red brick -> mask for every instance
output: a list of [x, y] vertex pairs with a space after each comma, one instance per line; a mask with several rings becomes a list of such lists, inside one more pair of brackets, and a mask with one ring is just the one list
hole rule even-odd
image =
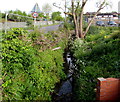
[[119, 97], [120, 99], [120, 79], [114, 78], [108, 78], [106, 79], [102, 78], [98, 78], [98, 82], [97, 86], [98, 84], [97, 88], [96, 99], [99, 100], [105, 101], [110, 100], [120, 100]]

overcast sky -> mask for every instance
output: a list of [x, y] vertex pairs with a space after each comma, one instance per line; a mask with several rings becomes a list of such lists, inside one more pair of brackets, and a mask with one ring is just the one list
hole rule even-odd
[[[50, 4], [52, 8], [53, 13], [54, 11], [58, 11], [60, 10], [55, 7], [51, 5], [53, 4], [55, 1], [57, 4], [61, 4], [61, 6], [63, 6], [64, 0], [0, 0], [0, 11], [4, 12], [5, 11], [14, 10], [18, 9], [22, 11], [26, 11], [24, 12], [29, 13], [32, 9], [36, 2], [37, 2], [41, 10], [42, 10], [42, 6], [47, 3], [48, 3]], [[95, 2], [99, 0], [89, 0], [89, 1], [86, 6], [85, 8], [85, 12], [94, 12], [96, 11], [95, 7], [95, 5], [96, 7]], [[118, 13], [118, 3], [120, 0], [108, 0], [112, 2], [112, 8], [110, 8], [102, 10], [102, 12], [106, 12], [117, 11]], [[71, 0], [66, 0], [69, 1]]]

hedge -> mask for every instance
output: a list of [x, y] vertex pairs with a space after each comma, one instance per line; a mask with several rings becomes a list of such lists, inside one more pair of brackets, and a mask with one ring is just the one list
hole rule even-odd
[[[111, 28], [102, 28], [98, 34], [91, 34], [86, 36], [86, 39], [83, 40], [79, 39], [75, 40], [72, 46], [71, 51], [73, 54], [74, 60], [75, 58], [74, 62], [76, 65], [74, 76], [74, 83], [73, 90], [74, 100], [88, 101], [94, 101], [96, 97], [96, 93], [95, 91], [97, 83], [97, 78], [100, 77], [108, 78], [109, 77], [120, 78], [120, 56], [119, 58], [120, 52], [120, 34], [119, 30], [112, 30], [111, 32]], [[106, 31], [107, 29], [107, 33]]]
[[65, 75], [63, 71], [63, 56], [62, 58], [64, 51], [65, 43], [62, 39], [56, 46], [60, 46], [62, 48], [56, 51], [52, 51], [51, 49], [47, 49], [44, 51], [40, 51], [35, 47], [33, 45], [33, 41], [29, 40], [31, 39], [25, 36], [28, 35], [28, 32], [20, 28], [13, 28], [5, 34], [3, 34], [2, 41], [2, 73], [3, 85], [2, 83], [3, 91], [3, 100], [23, 100], [21, 101], [28, 100], [32, 100], [47, 101], [51, 101], [51, 95], [54, 90], [55, 84], [61, 80], [59, 79], [65, 78]]

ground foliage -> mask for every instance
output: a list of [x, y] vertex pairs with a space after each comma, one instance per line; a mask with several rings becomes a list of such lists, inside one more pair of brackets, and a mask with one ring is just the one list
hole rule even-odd
[[76, 65], [74, 76], [74, 86], [73, 90], [74, 100], [88, 101], [91, 100], [91, 101], [95, 100], [96, 94], [95, 90], [97, 83], [97, 78], [102, 77], [106, 78], [111, 77], [116, 78], [120, 78], [120, 56], [119, 58], [120, 52], [120, 32], [117, 27], [93, 27], [94, 30], [92, 32], [92, 27], [91, 30], [86, 37], [87, 38], [83, 40], [79, 39], [75, 40], [72, 44], [71, 50], [72, 54], [73, 52], [74, 62]]
[[[29, 33], [27, 31], [20, 28], [13, 28], [5, 34], [3, 34], [2, 39], [2, 73], [3, 85], [2, 83], [3, 91], [3, 100], [35, 100], [44, 101], [42, 100], [50, 101], [51, 99], [52, 92], [54, 91], [55, 84], [61, 80], [59, 79], [64, 79], [65, 75], [63, 71], [63, 56], [65, 45], [65, 39], [60, 38], [61, 40], [60, 42], [56, 42], [56, 46], [51, 46], [49, 49], [44, 46], [44, 50], [41, 48], [42, 44], [39, 44], [39, 48], [38, 46], [36, 47], [38, 39], [40, 38], [38, 32], [36, 34], [35, 32]], [[52, 49], [56, 47], [60, 47], [62, 48], [54, 51]], [[50, 34], [47, 33], [47, 37], [49, 35], [49, 42], [51, 38], [52, 41], [53, 40]], [[45, 40], [41, 42], [47, 42]]]

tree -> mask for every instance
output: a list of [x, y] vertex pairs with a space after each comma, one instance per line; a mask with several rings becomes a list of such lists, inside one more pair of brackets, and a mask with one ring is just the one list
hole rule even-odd
[[44, 13], [39, 13], [38, 16], [40, 17], [44, 17]]
[[46, 15], [47, 18], [49, 18], [49, 14], [52, 10], [52, 8], [47, 2], [42, 8], [42, 10]]
[[15, 11], [10, 10], [8, 13], [8, 20], [13, 21], [20, 21], [24, 22], [30, 18], [26, 18], [28, 17], [31, 17], [31, 15], [27, 15], [26, 12], [23, 12], [19, 10], [15, 10]]
[[84, 9], [86, 5], [86, 3], [90, 0], [71, 0], [71, 8], [70, 12], [64, 12], [65, 14], [73, 16], [72, 17], [74, 22], [75, 28], [76, 39], [77, 38], [84, 38], [86, 35], [92, 23], [97, 15], [102, 9], [108, 5], [107, 1], [105, 0], [99, 0], [101, 1], [96, 3], [98, 8], [98, 9], [91, 20], [88, 24], [87, 28], [86, 28], [84, 32], [83, 30], [83, 15]]
[[52, 15], [52, 20], [58, 21], [62, 21], [63, 19], [62, 15], [61, 17], [61, 12], [57, 11], [59, 12], [53, 12]]
[[46, 17], [43, 12], [39, 13], [38, 14], [37, 20], [38, 18], [38, 20], [42, 20]]
[[[72, 10], [72, 15], [74, 19], [75, 27], [76, 37], [79, 38], [84, 38], [86, 35], [92, 23], [97, 15], [102, 9], [108, 5], [109, 4], [105, 1], [107, 0], [101, 0], [101, 1], [96, 3], [98, 8], [98, 9], [95, 13], [93, 17], [89, 23], [88, 24], [87, 28], [86, 28], [84, 32], [83, 30], [83, 14], [84, 8], [86, 4], [88, 1], [89, 0], [83, 0], [81, 1], [81, 5], [80, 6], [80, 1], [78, 0], [76, 6], [75, 4], [75, 0], [71, 0]], [[79, 15], [78, 13], [79, 10]]]

